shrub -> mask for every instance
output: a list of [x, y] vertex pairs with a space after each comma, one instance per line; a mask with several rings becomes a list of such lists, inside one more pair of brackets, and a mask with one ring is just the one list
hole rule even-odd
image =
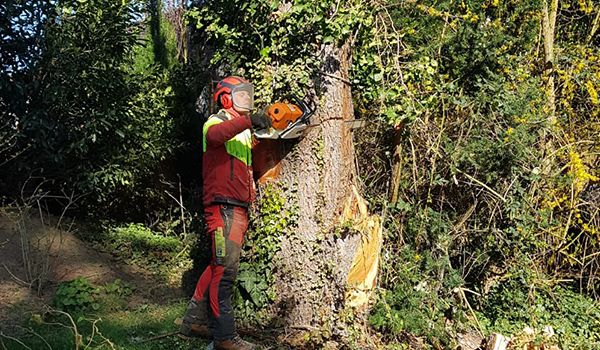
[[77, 277], [76, 279], [66, 282], [61, 283], [58, 288], [53, 300], [54, 306], [66, 312], [80, 313], [90, 310], [96, 311], [100, 309], [99, 295], [100, 291], [97, 287], [93, 286], [85, 277]]
[[456, 304], [453, 295], [455, 288], [461, 286], [462, 282], [457, 272], [451, 267], [447, 258], [434, 258], [432, 254], [419, 252], [407, 246], [395, 254], [393, 258], [385, 262], [384, 268], [384, 283], [389, 283], [390, 289], [382, 291], [377, 302], [370, 315], [369, 321], [372, 326], [393, 338], [405, 332], [428, 338], [432, 343], [442, 343], [448, 346], [453, 338], [445, 327], [446, 318], [454, 318], [464, 321], [464, 315], [460, 305]]
[[523, 268], [512, 272], [509, 278], [498, 283], [491, 288], [489, 293], [483, 300], [481, 319], [489, 332], [493, 331], [512, 336], [519, 333], [526, 327], [531, 327], [540, 335], [546, 326], [551, 326], [558, 337], [554, 340], [564, 349], [594, 349], [600, 347], [600, 303], [582, 294], [575, 292], [568, 288], [557, 285], [551, 285], [551, 279], [539, 277]]
[[134, 252], [149, 253], [153, 251], [170, 253], [178, 251], [181, 247], [181, 243], [179, 239], [174, 237], [167, 237], [153, 231], [141, 224], [136, 224], [132, 223], [128, 225], [114, 228], [109, 232], [109, 240], [115, 248], [122, 250], [125, 249]]

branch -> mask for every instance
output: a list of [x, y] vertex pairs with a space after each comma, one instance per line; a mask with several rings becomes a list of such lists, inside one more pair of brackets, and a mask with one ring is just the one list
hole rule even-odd
[[589, 34], [587, 40], [588, 45], [594, 37], [595, 33], [597, 30], [599, 26], [600, 22], [600, 8], [597, 13], [591, 30]]
[[136, 344], [140, 344], [145, 343], [156, 340], [168, 337], [179, 334], [179, 331], [174, 331], [176, 332], [172, 332], [155, 336], [150, 338], [145, 339], [137, 342]]
[[496, 197], [504, 202], [506, 202], [506, 198], [494, 190], [484, 183], [480, 181], [468, 174], [464, 172], [459, 169], [457, 169], [458, 172], [464, 175], [472, 181], [478, 184], [486, 189], [496, 196]]
[[21, 345], [25, 348], [31, 350], [31, 348], [26, 345], [22, 342], [16, 338], [12, 337], [7, 335], [2, 332], [0, 332], [0, 337], [5, 337], [3, 338], [9, 339], [16, 342]]
[[23, 285], [24, 286], [31, 288], [31, 283], [28, 283], [17, 277], [11, 272], [5, 264], [2, 264], [2, 265], [5, 269], [15, 281]]
[[324, 72], [322, 70], [318, 70], [317, 73], [329, 77], [339, 80], [347, 84], [348, 85], [352, 86], [352, 82], [346, 79], [339, 76]]
[[558, 9], [559, 1], [557, 0], [552, 0], [552, 2], [550, 10], [550, 19], [549, 17], [550, 23], [550, 27], [552, 36], [554, 36], [556, 25], [556, 21]]

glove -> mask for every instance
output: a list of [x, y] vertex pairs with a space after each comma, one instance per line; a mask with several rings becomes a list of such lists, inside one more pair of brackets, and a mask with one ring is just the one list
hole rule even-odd
[[270, 117], [265, 113], [264, 109], [261, 109], [251, 115], [250, 120], [251, 118], [252, 128], [255, 130], [259, 130], [266, 129], [272, 126], [272, 122]]

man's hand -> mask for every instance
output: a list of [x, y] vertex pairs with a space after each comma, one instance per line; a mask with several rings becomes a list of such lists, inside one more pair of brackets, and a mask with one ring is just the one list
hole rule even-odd
[[251, 118], [252, 128], [255, 130], [260, 130], [269, 128], [272, 124], [272, 122], [269, 116], [265, 113], [264, 109], [259, 109], [254, 113], [252, 114], [250, 118]]

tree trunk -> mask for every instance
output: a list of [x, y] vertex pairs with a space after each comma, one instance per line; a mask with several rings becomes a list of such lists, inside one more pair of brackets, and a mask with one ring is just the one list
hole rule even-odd
[[340, 222], [345, 204], [352, 195], [355, 181], [354, 153], [351, 128], [342, 122], [353, 118], [354, 113], [350, 86], [347, 81], [350, 62], [350, 46], [346, 44], [341, 47], [325, 46], [324, 68], [317, 85], [317, 95], [320, 99], [320, 105], [312, 123], [321, 123], [320, 127], [311, 128], [307, 135], [295, 146], [295, 150], [282, 161], [281, 182], [296, 189], [295, 194], [298, 211], [297, 228], [294, 235], [282, 237], [280, 256], [276, 263], [277, 278], [276, 291], [278, 300], [276, 306], [284, 324], [293, 328], [306, 330], [325, 325], [332, 321], [336, 312], [343, 308], [348, 276], [356, 250], [360, 243], [360, 235], [350, 234], [334, 237], [333, 227]]

